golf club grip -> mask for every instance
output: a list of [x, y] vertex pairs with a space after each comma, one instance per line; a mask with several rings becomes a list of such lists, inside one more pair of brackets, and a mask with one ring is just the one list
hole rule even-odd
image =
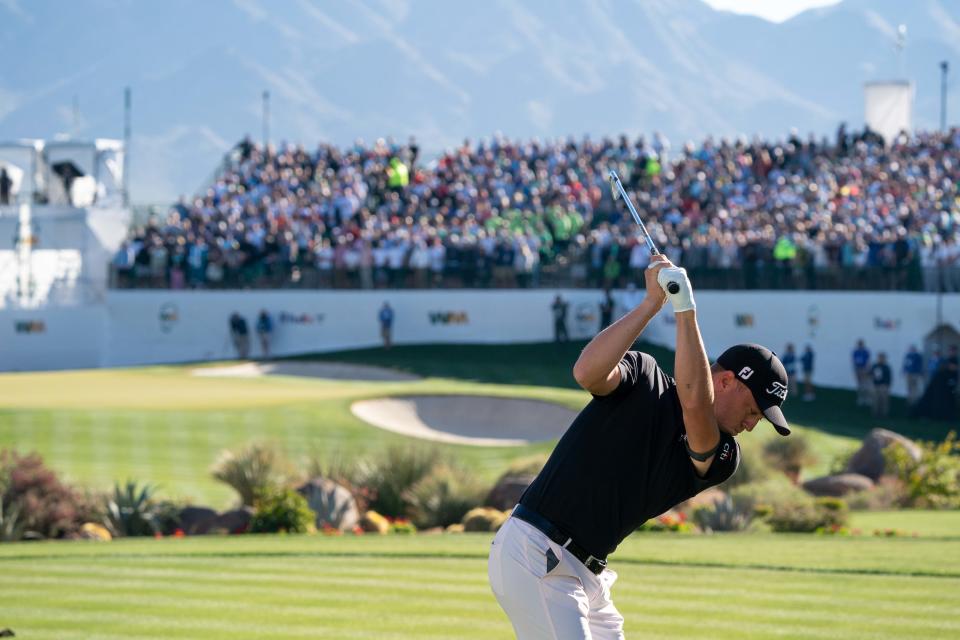
[[667, 289], [670, 294], [675, 294], [679, 292], [680, 288], [679, 284], [674, 281], [670, 281], [667, 285]]

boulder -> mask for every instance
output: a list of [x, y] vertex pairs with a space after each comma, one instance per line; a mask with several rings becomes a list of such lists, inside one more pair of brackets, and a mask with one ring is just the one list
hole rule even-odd
[[298, 492], [305, 497], [310, 507], [316, 514], [316, 526], [318, 530], [327, 526], [342, 530], [351, 530], [359, 523], [360, 515], [357, 503], [350, 490], [329, 479], [317, 477], [310, 480], [297, 488]]
[[97, 523], [86, 522], [82, 525], [79, 534], [80, 539], [99, 541], [112, 541], [112, 536], [108, 530], [103, 526]]
[[843, 473], [841, 474], [833, 475], [812, 479], [803, 483], [802, 488], [812, 495], [820, 497], [824, 496], [841, 497], [854, 492], [869, 490], [875, 486], [872, 479], [864, 475], [853, 473]]
[[207, 533], [218, 515], [215, 510], [205, 507], [199, 507], [189, 506], [182, 509], [179, 514], [180, 528], [188, 535], [197, 535]]
[[493, 508], [482, 507], [478, 507], [471, 510], [464, 515], [462, 522], [465, 531], [470, 532], [493, 532], [497, 531], [507, 519], [510, 514]]
[[254, 512], [253, 508], [244, 506], [238, 509], [223, 512], [217, 515], [210, 523], [207, 532], [212, 533], [218, 533], [237, 534], [246, 533], [249, 529]]
[[491, 490], [484, 501], [484, 505], [501, 511], [511, 509], [519, 502], [519, 498], [530, 483], [534, 480], [535, 475], [504, 475]]
[[884, 474], [885, 462], [883, 451], [888, 445], [895, 444], [902, 446], [914, 460], [919, 460], [922, 454], [922, 449], [912, 441], [901, 435], [885, 429], [873, 429], [864, 440], [861, 447], [851, 458], [847, 465], [846, 472], [866, 476], [875, 482]]
[[384, 516], [372, 510], [368, 510], [359, 521], [359, 525], [364, 532], [375, 533], [382, 535], [387, 534], [390, 529], [390, 523]]

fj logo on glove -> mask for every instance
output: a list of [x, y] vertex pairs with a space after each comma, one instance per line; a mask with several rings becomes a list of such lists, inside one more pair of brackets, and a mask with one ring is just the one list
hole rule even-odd
[[777, 382], [774, 382], [772, 387], [765, 390], [768, 394], [778, 397], [781, 401], [785, 400], [787, 393], [787, 387], [781, 383]]

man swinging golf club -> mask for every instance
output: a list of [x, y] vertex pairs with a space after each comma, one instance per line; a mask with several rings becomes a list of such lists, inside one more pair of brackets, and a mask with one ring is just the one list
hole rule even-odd
[[[765, 416], [782, 436], [791, 433], [780, 407], [786, 397], [788, 380], [782, 363], [772, 352], [757, 344], [740, 344], [726, 350], [711, 367], [708, 362], [697, 323], [692, 287], [685, 271], [654, 251], [645, 276], [647, 297], [635, 308], [595, 337], [586, 347], [573, 368], [574, 378], [594, 396], [563, 435], [539, 476], [530, 485], [492, 543], [488, 566], [491, 589], [512, 623], [518, 639], [623, 639], [623, 618], [611, 600], [610, 590], [618, 574], [607, 568], [606, 557], [643, 522], [733, 475], [741, 457], [735, 435], [752, 429]], [[665, 374], [651, 355], [628, 350], [669, 298], [675, 312], [677, 332], [675, 379]]]

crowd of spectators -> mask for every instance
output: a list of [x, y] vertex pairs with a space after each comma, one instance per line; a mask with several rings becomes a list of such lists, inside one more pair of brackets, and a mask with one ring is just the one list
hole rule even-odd
[[674, 149], [665, 137], [539, 141], [517, 141], [499, 137], [461, 145], [425, 163], [415, 140], [402, 145], [386, 139], [342, 149], [323, 144], [311, 151], [301, 146], [264, 147], [245, 139], [228, 155], [218, 177], [202, 196], [179, 202], [132, 233], [114, 259], [115, 287], [302, 287], [567, 286], [616, 287], [641, 279], [649, 257], [626, 208], [611, 199], [607, 171], [616, 168], [657, 243], [675, 262], [687, 268], [699, 288], [886, 288], [960, 291], [960, 130], [902, 134], [887, 144], [870, 129], [849, 134], [842, 124], [833, 140], [800, 139], [794, 132], [784, 140], [706, 140]]

